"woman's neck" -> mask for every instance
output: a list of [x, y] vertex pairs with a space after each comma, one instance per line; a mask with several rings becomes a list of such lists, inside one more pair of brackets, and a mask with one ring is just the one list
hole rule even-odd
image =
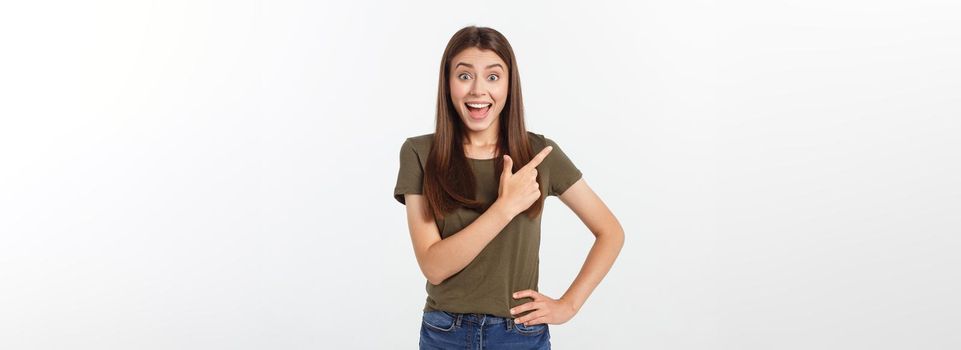
[[468, 131], [464, 141], [464, 145], [472, 147], [487, 147], [497, 144], [498, 137], [496, 128], [491, 128], [485, 130], [477, 132], [473, 131]]

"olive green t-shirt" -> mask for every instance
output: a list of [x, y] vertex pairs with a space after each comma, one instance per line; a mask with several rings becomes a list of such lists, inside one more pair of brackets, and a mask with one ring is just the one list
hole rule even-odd
[[[522, 212], [514, 218], [466, 267], [437, 285], [426, 283], [427, 297], [424, 311], [443, 311], [459, 313], [480, 313], [512, 318], [509, 309], [533, 300], [529, 298], [512, 299], [513, 292], [527, 289], [538, 290], [540, 227], [541, 214], [532, 220]], [[559, 196], [579, 179], [582, 174], [555, 142], [539, 134], [527, 132], [534, 155], [550, 144], [554, 148], [538, 167], [542, 196]], [[407, 138], [400, 149], [400, 165], [393, 198], [405, 205], [404, 194], [421, 194], [425, 166], [433, 138], [433, 133]], [[495, 169], [495, 159], [468, 159], [477, 183], [476, 199], [488, 204], [493, 203], [497, 198], [500, 174]], [[442, 239], [457, 233], [478, 218], [483, 213], [462, 207], [446, 215], [443, 219], [434, 218]]]

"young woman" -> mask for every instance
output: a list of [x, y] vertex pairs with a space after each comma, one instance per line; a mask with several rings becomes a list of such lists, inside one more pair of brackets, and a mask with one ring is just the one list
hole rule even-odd
[[[581, 173], [553, 140], [526, 130], [518, 68], [511, 46], [502, 34], [492, 29], [472, 26], [461, 29], [452, 36], [443, 55], [440, 68], [435, 133], [407, 138], [401, 147], [399, 173], [393, 197], [406, 206], [408, 226], [417, 262], [428, 282], [420, 336], [420, 349], [550, 349], [548, 324], [562, 324], [572, 318], [612, 266], [623, 244], [623, 230], [616, 218], [582, 178]], [[544, 201], [548, 195], [555, 195], [580, 218], [596, 238], [580, 272], [564, 295], [556, 300], [538, 292], [538, 273], [541, 213]]]

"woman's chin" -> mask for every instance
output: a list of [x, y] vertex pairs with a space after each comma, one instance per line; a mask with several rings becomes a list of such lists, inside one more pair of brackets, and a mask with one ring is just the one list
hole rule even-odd
[[481, 124], [477, 123], [472, 123], [469, 122], [465, 123], [466, 126], [470, 131], [477, 132], [485, 131], [491, 127], [492, 123], [485, 123]]

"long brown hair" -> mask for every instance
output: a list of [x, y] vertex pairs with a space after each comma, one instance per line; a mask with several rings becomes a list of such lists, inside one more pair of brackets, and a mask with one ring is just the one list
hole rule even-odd
[[[486, 210], [488, 206], [476, 199], [476, 182], [463, 148], [464, 126], [451, 99], [449, 80], [451, 59], [467, 47], [493, 51], [507, 64], [509, 72], [509, 89], [505, 105], [499, 117], [495, 166], [498, 182], [503, 168], [503, 154], [508, 154], [513, 160], [513, 173], [529, 162], [534, 156], [525, 125], [521, 88], [517, 64], [512, 48], [506, 38], [496, 30], [484, 27], [469, 26], [457, 31], [451, 38], [444, 52], [440, 67], [437, 100], [436, 127], [429, 155], [426, 162], [423, 189], [430, 209], [436, 218], [443, 218], [445, 214], [461, 206], [480, 211]], [[544, 199], [543, 195], [524, 212], [532, 219], [541, 213]], [[540, 172], [536, 178], [540, 184]]]

